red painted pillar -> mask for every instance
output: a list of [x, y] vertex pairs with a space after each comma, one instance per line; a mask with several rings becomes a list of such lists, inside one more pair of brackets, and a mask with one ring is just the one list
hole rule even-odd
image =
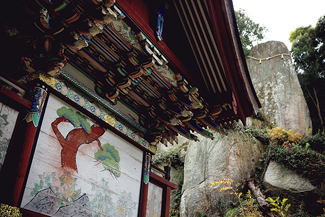
[[141, 212], [140, 216], [142, 217], [146, 217], [147, 202], [148, 196], [148, 191], [149, 183], [143, 185], [142, 194], [141, 208]]
[[148, 192], [149, 182], [151, 166], [151, 155], [148, 153], [147, 152], [145, 156], [143, 180], [142, 194], [141, 207], [141, 211], [140, 216], [142, 217], [146, 217], [147, 202], [148, 196]]
[[28, 173], [27, 172], [28, 167], [33, 148], [34, 143], [36, 135], [39, 125], [39, 121], [41, 117], [45, 101], [47, 94], [47, 88], [43, 85], [37, 84], [34, 88], [32, 99], [32, 105], [28, 115], [26, 118], [27, 125], [26, 130], [24, 137], [24, 141], [21, 147], [21, 152], [18, 165], [16, 178], [14, 182], [14, 186], [13, 197], [12, 205], [17, 207], [20, 202], [20, 197], [23, 190], [25, 178]]
[[164, 211], [165, 215], [163, 216], [168, 217], [169, 217], [170, 204], [170, 200], [171, 188], [170, 186], [167, 186], [165, 190], [165, 209]]

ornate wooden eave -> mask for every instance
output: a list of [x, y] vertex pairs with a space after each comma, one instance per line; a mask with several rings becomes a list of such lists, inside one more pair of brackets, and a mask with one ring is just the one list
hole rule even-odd
[[[200, 44], [198, 49], [204, 51], [196, 57], [201, 72], [191, 72], [186, 67], [163, 41], [158, 41], [153, 31], [126, 0], [112, 1], [81, 0], [61, 1], [61, 4], [45, 0], [39, 1], [28, 1], [18, 0], [10, 6], [16, 6], [20, 14], [15, 15], [23, 19], [23, 25], [11, 21], [5, 28], [17, 29], [19, 33], [5, 32], [11, 35], [11, 39], [24, 41], [26, 47], [31, 46], [30, 52], [22, 55], [22, 68], [29, 73], [28, 78], [39, 70], [55, 77], [61, 71], [57, 70], [67, 62], [78, 70], [74, 77], [65, 73], [59, 76], [73, 85], [77, 82], [70, 82], [79, 77], [78, 72], [84, 75], [89, 79], [91, 94], [96, 99], [101, 98], [113, 105], [119, 102], [135, 112], [137, 120], [129, 120], [130, 124], [136, 127], [139, 122], [138, 130], [145, 133], [145, 139], [153, 145], [159, 142], [168, 143], [177, 142], [176, 136], [180, 134], [191, 140], [197, 140], [196, 136], [190, 132], [196, 132], [206, 137], [213, 139], [213, 135], [205, 129], [209, 128], [224, 134], [223, 125], [227, 125], [240, 119], [244, 122], [246, 117], [252, 115], [258, 108], [259, 104], [250, 80], [240, 45], [238, 34], [235, 27], [232, 5], [227, 1], [208, 1], [202, 4], [198, 1], [191, 6], [192, 1], [174, 1], [178, 10], [185, 29], [198, 37], [188, 37], [195, 51], [194, 44]], [[203, 20], [196, 24], [192, 13], [200, 13]], [[202, 77], [206, 84], [198, 83], [198, 76]], [[209, 39], [203, 41], [201, 35]], [[5, 15], [10, 19], [11, 12]], [[196, 25], [195, 31], [190, 29]], [[203, 25], [201, 30], [196, 27]]]
[[203, 78], [209, 93], [214, 94], [225, 94], [231, 92], [232, 109], [236, 115], [238, 115], [244, 124], [246, 118], [256, 113], [260, 105], [254, 89], [251, 82], [246, 63], [242, 50], [233, 9], [232, 1], [228, 0], [214, 1], [216, 0], [200, 1], [192, 1], [174, 0], [177, 11], [187, 35], [194, 53], [196, 52], [196, 59], [200, 66], [200, 72]]

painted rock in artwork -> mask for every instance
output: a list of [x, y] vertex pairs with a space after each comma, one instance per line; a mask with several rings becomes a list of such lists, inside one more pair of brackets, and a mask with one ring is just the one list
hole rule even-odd
[[38, 192], [31, 201], [24, 206], [24, 209], [32, 210], [39, 213], [51, 216], [56, 213], [59, 208], [57, 205], [59, 200], [56, 196], [56, 195], [51, 188], [47, 188]]
[[87, 195], [85, 194], [79, 198], [71, 203], [70, 205], [61, 207], [60, 208], [57, 213], [55, 213], [54, 217], [70, 216], [87, 217], [91, 217], [92, 215], [89, 203], [89, 199]]

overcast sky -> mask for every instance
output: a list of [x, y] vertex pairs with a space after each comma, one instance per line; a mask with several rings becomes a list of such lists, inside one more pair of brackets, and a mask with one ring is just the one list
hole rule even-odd
[[270, 1], [256, 0], [233, 0], [234, 9], [237, 10], [240, 8], [244, 9], [248, 16], [255, 22], [263, 25], [268, 28], [269, 31], [266, 34], [266, 36], [263, 42], [273, 40], [284, 42], [287, 46], [290, 51], [291, 48], [291, 44], [288, 39], [290, 32], [301, 26], [306, 26], [311, 25], [314, 27], [318, 20], [321, 16], [325, 15], [325, 0], [274, 0]]

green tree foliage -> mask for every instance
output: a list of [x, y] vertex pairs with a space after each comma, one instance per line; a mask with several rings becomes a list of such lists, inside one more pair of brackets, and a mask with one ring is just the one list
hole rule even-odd
[[91, 133], [91, 128], [90, 124], [87, 121], [86, 117], [78, 112], [74, 112], [73, 110], [69, 108], [69, 109], [65, 107], [61, 107], [61, 108], [57, 110], [57, 114], [59, 117], [63, 117], [70, 121], [71, 124], [76, 128], [83, 127], [85, 131], [89, 134]]
[[257, 42], [261, 41], [265, 36], [264, 34], [268, 31], [267, 28], [251, 20], [243, 9], [239, 9], [238, 11], [235, 11], [235, 15], [238, 29], [241, 41], [245, 56], [247, 56], [252, 48], [254, 43]]
[[116, 177], [120, 177], [121, 173], [120, 172], [118, 163], [120, 162], [120, 157], [118, 151], [115, 149], [116, 148], [108, 143], [107, 143], [102, 146], [103, 148], [103, 150], [99, 150], [99, 151], [94, 154], [96, 155], [94, 155], [96, 159], [102, 162], [103, 167], [107, 170], [108, 170]]
[[318, 21], [314, 28], [310, 26], [304, 27], [299, 27], [290, 33], [289, 39], [292, 43], [291, 55], [294, 61], [294, 65], [295, 69], [298, 73], [298, 77], [308, 104], [313, 123], [314, 133], [320, 130], [324, 133], [324, 124], [323, 119], [325, 112], [324, 108], [325, 104], [325, 93], [323, 90], [325, 83], [325, 47], [324, 43], [325, 37], [325, 16], [322, 16]]

